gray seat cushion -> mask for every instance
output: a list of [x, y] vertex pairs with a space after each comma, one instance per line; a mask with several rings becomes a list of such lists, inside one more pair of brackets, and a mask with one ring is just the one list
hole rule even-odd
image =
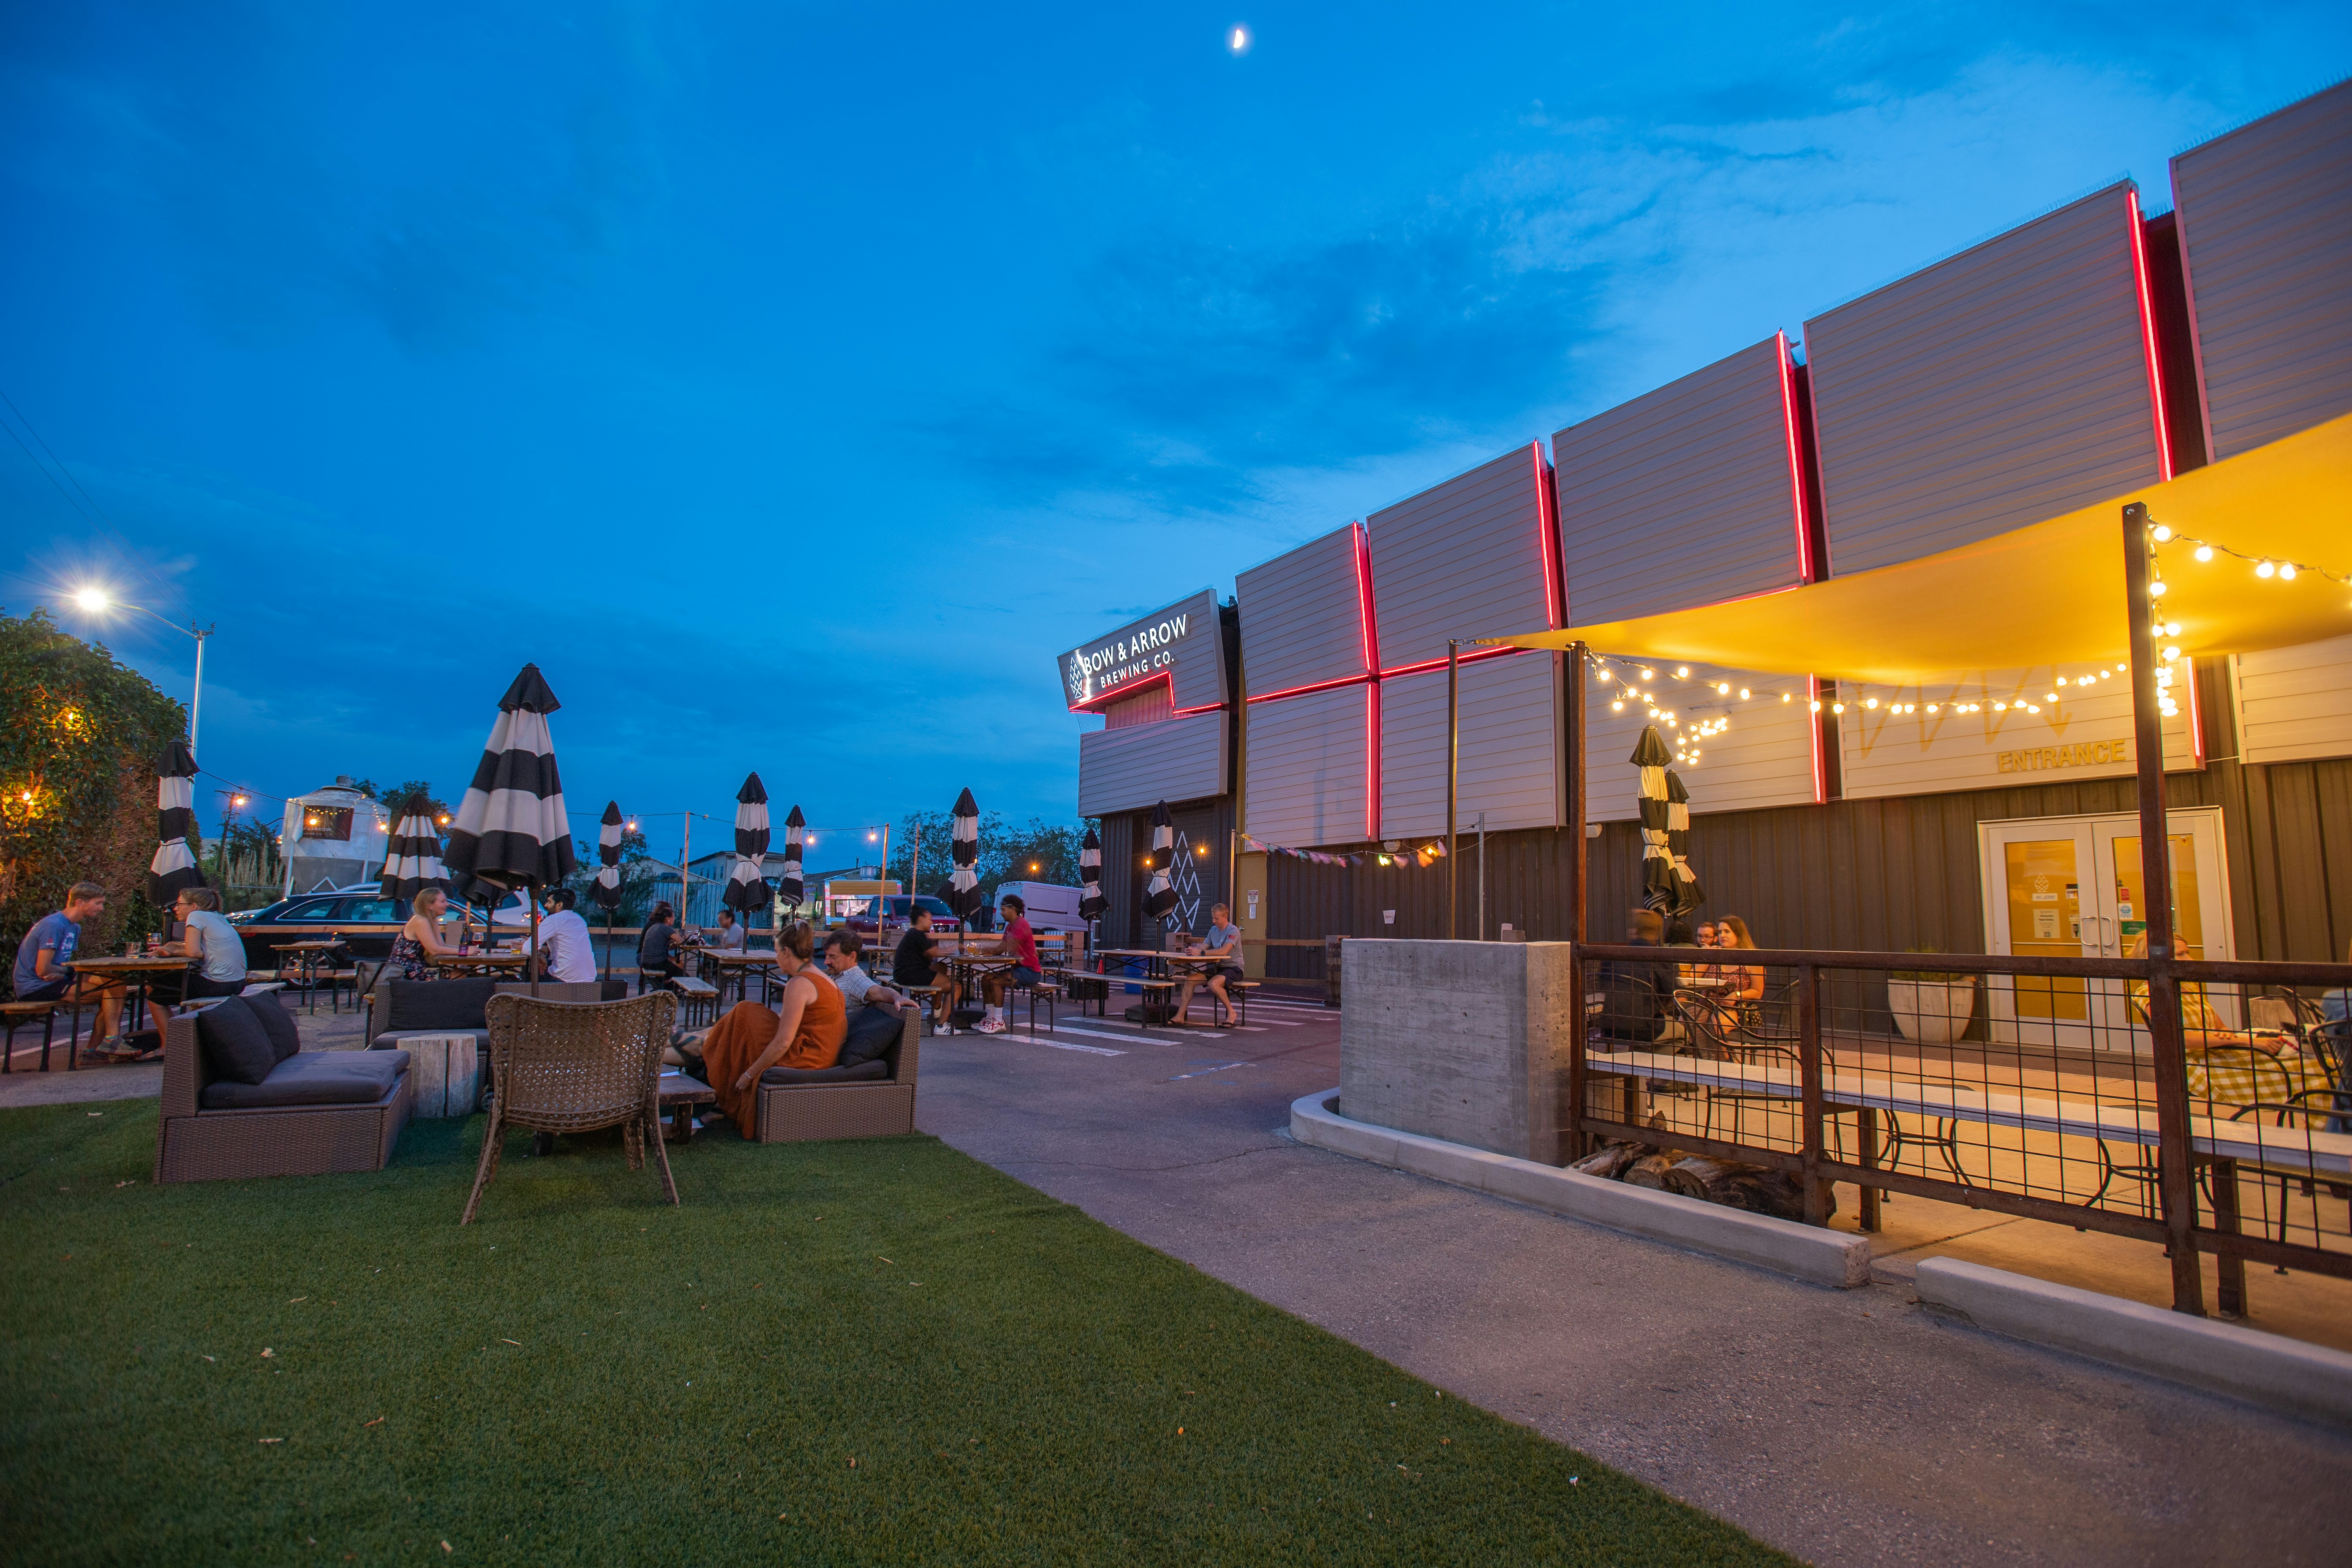
[[303, 1052], [279, 1063], [259, 1085], [221, 1080], [206, 1085], [199, 1098], [202, 1110], [247, 1110], [310, 1105], [372, 1104], [383, 1098], [410, 1068], [410, 1055], [405, 1050]]
[[386, 1016], [376, 1021], [380, 1030], [445, 1032], [484, 1027], [486, 1005], [499, 984], [492, 978], [461, 977], [436, 981], [386, 980], [380, 988], [387, 998]]
[[890, 1075], [888, 1063], [877, 1058], [862, 1063], [841, 1065], [821, 1069], [800, 1069], [772, 1068], [762, 1073], [761, 1081], [763, 1086], [827, 1084], [889, 1079]]
[[252, 1005], [241, 997], [228, 997], [196, 1014], [196, 1035], [209, 1078], [257, 1089], [279, 1063], [272, 1040]]

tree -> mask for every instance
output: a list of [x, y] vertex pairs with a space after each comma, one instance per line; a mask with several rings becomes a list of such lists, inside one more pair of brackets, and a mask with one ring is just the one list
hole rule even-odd
[[32, 921], [62, 906], [65, 892], [76, 880], [95, 880], [110, 891], [105, 913], [84, 934], [90, 952], [103, 951], [126, 931], [160, 930], [161, 914], [147, 903], [142, 888], [156, 843], [156, 755], [187, 732], [185, 710], [102, 647], [61, 632], [43, 609], [24, 617], [0, 616], [0, 942], [11, 954]]

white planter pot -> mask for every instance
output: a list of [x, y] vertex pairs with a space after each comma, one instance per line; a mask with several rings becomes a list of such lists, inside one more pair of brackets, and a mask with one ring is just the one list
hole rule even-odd
[[1961, 1037], [1974, 1015], [1976, 988], [1972, 978], [1951, 982], [1888, 980], [1888, 1005], [1901, 1037], [1918, 1044], [1938, 1045], [1951, 1043]]

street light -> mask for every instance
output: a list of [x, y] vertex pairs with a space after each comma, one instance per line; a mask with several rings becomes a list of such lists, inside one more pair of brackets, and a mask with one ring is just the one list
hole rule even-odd
[[197, 643], [188, 746], [192, 756], [196, 755], [201, 708], [201, 688], [205, 642], [216, 629], [213, 625], [198, 628], [193, 622], [184, 626], [143, 605], [115, 598], [108, 589], [99, 584], [88, 584], [75, 591], [71, 599], [77, 607], [91, 616], [102, 616], [114, 607], [139, 610], [176, 631], [191, 637]]

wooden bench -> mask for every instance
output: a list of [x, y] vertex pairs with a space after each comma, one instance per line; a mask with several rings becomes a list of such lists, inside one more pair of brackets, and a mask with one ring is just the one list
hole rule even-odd
[[714, 1022], [719, 991], [712, 983], [692, 976], [681, 976], [670, 980], [667, 987], [680, 995], [685, 1026], [692, 1027], [698, 1018], [706, 1023]]
[[[11, 1001], [0, 1004], [0, 1026], [5, 1026], [5, 1044], [0, 1047], [0, 1073], [12, 1071], [15, 1033], [38, 1017], [43, 1026], [40, 1071], [47, 1071], [56, 1013], [73, 1005], [63, 999], [41, 1001]], [[68, 1039], [67, 1049], [68, 1070], [74, 1068], [75, 1039]], [[79, 1010], [76, 1006], [74, 1036], [79, 1037]]]

